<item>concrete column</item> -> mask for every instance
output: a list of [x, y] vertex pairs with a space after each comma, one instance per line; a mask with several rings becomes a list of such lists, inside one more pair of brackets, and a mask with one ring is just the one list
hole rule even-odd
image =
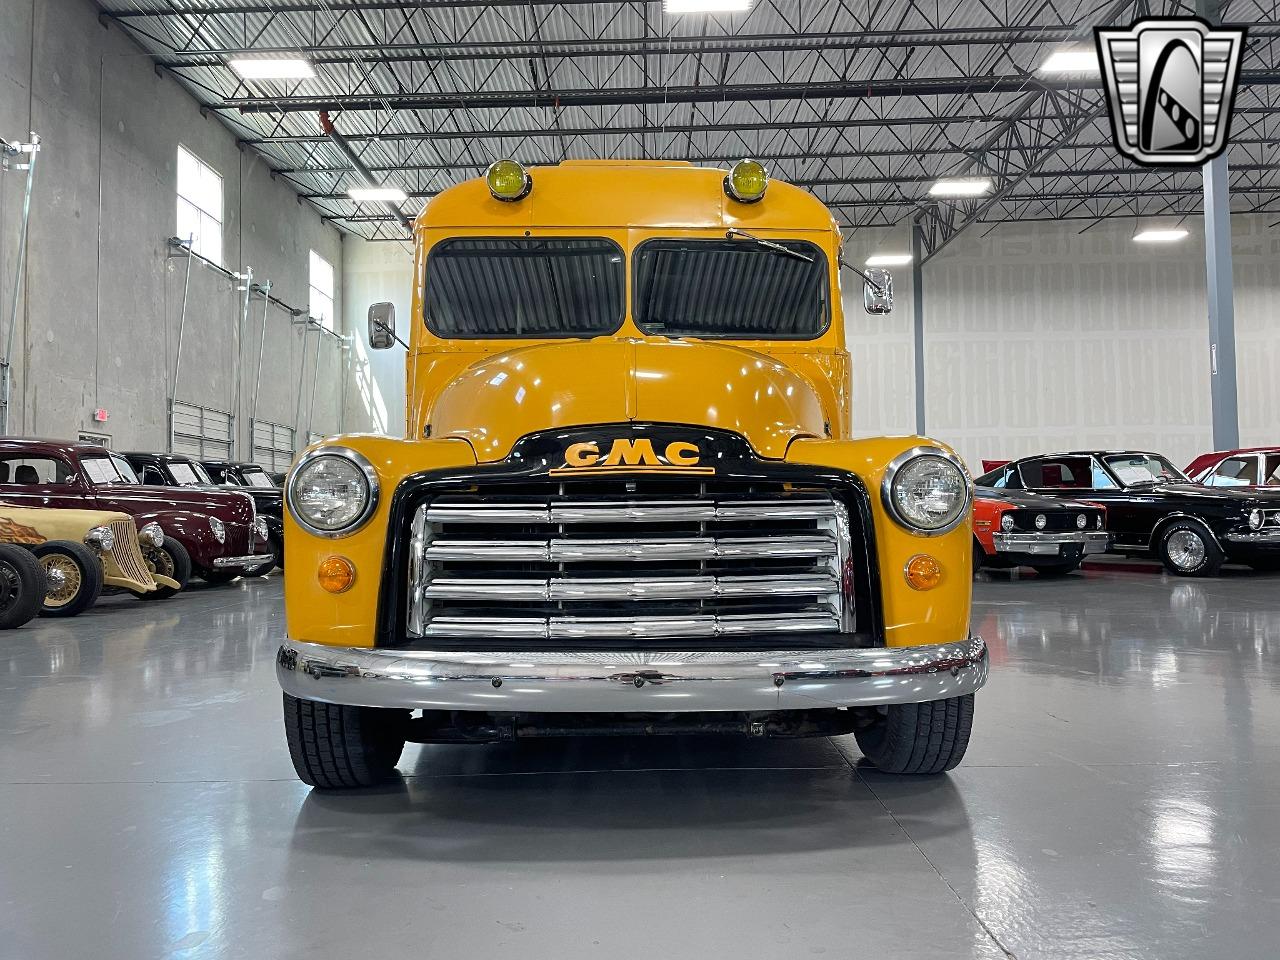
[[1202, 166], [1206, 257], [1208, 322], [1210, 347], [1212, 426], [1212, 439], [1215, 450], [1232, 449], [1239, 447], [1239, 429], [1231, 239], [1229, 177], [1226, 153]]

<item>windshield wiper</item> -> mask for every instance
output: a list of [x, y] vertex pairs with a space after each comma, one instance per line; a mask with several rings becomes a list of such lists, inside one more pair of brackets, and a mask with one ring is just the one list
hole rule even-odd
[[809, 263], [813, 263], [813, 258], [776, 242], [764, 239], [737, 228], [731, 228], [726, 231], [726, 239], [744, 238], [766, 249]]

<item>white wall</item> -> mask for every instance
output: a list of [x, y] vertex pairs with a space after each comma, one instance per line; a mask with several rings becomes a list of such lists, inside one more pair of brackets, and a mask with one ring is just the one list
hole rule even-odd
[[[983, 459], [1001, 459], [1072, 447], [1141, 447], [1167, 453], [1179, 466], [1211, 447], [1207, 325], [1201, 220], [1189, 218], [1190, 238], [1177, 245], [1152, 247], [1132, 243], [1133, 220], [1107, 221], [1081, 233], [1082, 223], [1028, 223], [969, 230], [924, 268], [927, 433], [953, 444], [976, 471]], [[1241, 434], [1242, 443], [1280, 443], [1280, 259], [1280, 233], [1264, 215], [1233, 217]], [[888, 317], [868, 317], [863, 311], [861, 282], [848, 271], [843, 278], [849, 347], [853, 360], [853, 427], [855, 435], [903, 435], [915, 432], [911, 267], [894, 268], [896, 307]], [[401, 334], [407, 336], [412, 260], [401, 244], [345, 242], [345, 301], [348, 326], [362, 332], [367, 303], [384, 298], [395, 301]], [[398, 349], [369, 356], [369, 375], [393, 434], [403, 429], [404, 353]], [[858, 231], [845, 238], [845, 257], [859, 266], [872, 253], [909, 252], [909, 231], [905, 227]], [[370, 414], [348, 405], [349, 425]]]
[[367, 311], [370, 304], [388, 300], [395, 305], [397, 334], [405, 341], [409, 340], [412, 321], [412, 282], [413, 254], [411, 245], [399, 242], [369, 241], [348, 237], [343, 246], [343, 308], [344, 328], [353, 334], [353, 385], [347, 395], [346, 428], [350, 431], [366, 431], [403, 436], [405, 421], [405, 350], [398, 345], [382, 351], [369, 350], [367, 334]]

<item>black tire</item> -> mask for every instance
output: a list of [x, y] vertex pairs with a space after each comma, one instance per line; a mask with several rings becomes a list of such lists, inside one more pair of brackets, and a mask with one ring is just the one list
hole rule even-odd
[[50, 617], [69, 617], [78, 615], [92, 606], [100, 596], [104, 583], [104, 572], [102, 562], [98, 555], [84, 544], [65, 540], [52, 540], [34, 547], [32, 553], [44, 569], [46, 578], [46, 592], [42, 600], [40, 615]]
[[1082, 560], [1076, 560], [1050, 564], [1044, 564], [1038, 565], [1034, 568], [1040, 576], [1052, 578], [1065, 576], [1077, 570], [1081, 565]]
[[269, 535], [267, 544], [268, 550], [272, 555], [273, 559], [256, 567], [245, 569], [244, 577], [256, 577], [269, 574], [278, 566], [283, 568], [283, 552], [282, 543], [273, 535]]
[[973, 573], [975, 574], [981, 570], [985, 563], [986, 559], [986, 552], [978, 540], [974, 537], [972, 551], [972, 559]]
[[1224, 554], [1203, 524], [1188, 520], [1177, 520], [1163, 528], [1158, 538], [1157, 553], [1166, 570], [1176, 575], [1192, 577], [1212, 577], [1218, 573], [1225, 559]]
[[305, 784], [322, 789], [349, 789], [374, 786], [392, 775], [405, 745], [405, 726], [410, 711], [329, 704], [295, 697], [285, 693], [283, 697], [284, 724], [290, 755], [297, 775]]
[[[161, 547], [142, 545], [143, 556], [153, 574], [157, 573], [179, 582], [179, 589], [185, 588], [190, 579], [192, 571], [192, 564], [189, 554], [180, 542], [166, 536]], [[141, 599], [146, 600], [168, 599], [179, 591], [172, 588], [163, 586], [154, 591], [136, 595]]]
[[26, 549], [7, 544], [0, 544], [0, 629], [12, 629], [22, 626], [31, 620], [39, 613], [47, 588], [44, 570], [37, 559]]
[[855, 732], [856, 741], [864, 755], [877, 769], [893, 774], [938, 774], [952, 769], [960, 763], [967, 749], [971, 730], [974, 705], [974, 694], [959, 697], [914, 704], [895, 704], [879, 709], [876, 722]]
[[202, 570], [198, 571], [198, 576], [207, 583], [214, 586], [224, 585], [239, 577], [243, 576], [248, 574], [237, 568], [230, 569]]

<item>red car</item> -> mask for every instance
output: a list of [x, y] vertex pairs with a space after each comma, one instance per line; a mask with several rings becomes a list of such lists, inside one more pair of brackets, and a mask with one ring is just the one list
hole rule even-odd
[[[0, 501], [17, 505], [112, 510], [131, 514], [139, 528], [155, 520], [165, 534], [164, 544], [145, 555], [156, 571], [184, 584], [192, 572], [211, 582], [224, 582], [271, 560], [265, 522], [256, 516], [254, 504], [249, 495], [224, 489], [216, 491], [142, 485], [125, 457], [97, 445], [55, 440], [0, 438]], [[166, 595], [163, 588], [147, 597]]]
[[974, 569], [1029, 566], [1046, 575], [1063, 575], [1078, 568], [1086, 555], [1105, 552], [1110, 544], [1110, 535], [1105, 529], [1105, 508], [1095, 504], [1050, 498], [1022, 491], [976, 487], [973, 514], [974, 544]]
[[1189, 464], [1183, 472], [1194, 482], [1207, 486], [1249, 488], [1280, 488], [1280, 447], [1257, 447], [1236, 450], [1208, 453], [1198, 457]]

